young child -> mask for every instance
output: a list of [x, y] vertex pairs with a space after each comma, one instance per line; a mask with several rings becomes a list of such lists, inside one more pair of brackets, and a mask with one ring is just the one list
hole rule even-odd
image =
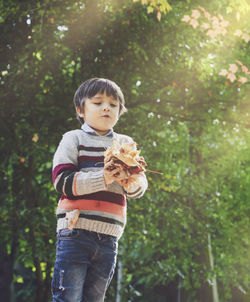
[[70, 131], [65, 133], [55, 153], [53, 161], [53, 183], [55, 188], [61, 195], [56, 213], [57, 217], [57, 244], [56, 259], [52, 281], [53, 302], [103, 302], [105, 293], [112, 278], [116, 263], [118, 240], [122, 235], [126, 222], [126, 198], [138, 198], [143, 195], [147, 187], [147, 182], [145, 174], [141, 172], [133, 183], [126, 189], [121, 185], [123, 182], [116, 170], [110, 171], [104, 167], [104, 152], [115, 140], [119, 143], [133, 143], [132, 139], [128, 136], [115, 133], [113, 129], [121, 114], [126, 111], [124, 97], [120, 88], [112, 81], [100, 78], [93, 78], [84, 82], [77, 90], [74, 97], [74, 103], [79, 121], [83, 123], [80, 129]]

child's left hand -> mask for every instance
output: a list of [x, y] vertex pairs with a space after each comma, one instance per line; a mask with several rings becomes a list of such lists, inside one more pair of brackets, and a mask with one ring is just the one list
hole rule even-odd
[[112, 164], [113, 163], [109, 162], [105, 164], [104, 169], [104, 177], [106, 185], [108, 185], [116, 181], [121, 184], [121, 181], [125, 179], [127, 176], [125, 172], [122, 168], [121, 166], [116, 166], [111, 168], [113, 169], [110, 169]]
[[141, 173], [135, 174], [131, 174], [128, 170], [124, 170], [124, 167], [121, 165], [116, 165], [114, 166], [112, 162], [109, 162], [105, 164], [104, 171], [104, 176], [106, 185], [110, 184], [115, 181], [120, 184], [120, 185], [126, 189], [128, 189], [132, 183], [137, 183], [135, 184], [141, 185], [142, 179], [144, 179], [142, 174]]
[[123, 178], [125, 179], [118, 180], [118, 183], [126, 189], [129, 189], [132, 184], [136, 184], [140, 186], [142, 185], [144, 178], [142, 173], [138, 173], [140, 174], [134, 174], [128, 177], [129, 178]]

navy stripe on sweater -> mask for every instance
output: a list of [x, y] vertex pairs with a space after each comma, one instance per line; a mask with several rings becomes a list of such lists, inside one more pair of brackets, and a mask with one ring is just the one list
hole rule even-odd
[[80, 169], [84, 168], [99, 167], [104, 167], [104, 163], [102, 162], [81, 162], [83, 163], [79, 163], [79, 167]]
[[[81, 218], [83, 218], [93, 220], [100, 221], [112, 224], [119, 225], [122, 227], [124, 226], [124, 223], [123, 223], [119, 221], [114, 219], [101, 216], [97, 215], [93, 215], [83, 214], [82, 213], [78, 216]], [[65, 214], [58, 214], [57, 217], [59, 219], [63, 218], [67, 215]]]
[[80, 169], [84, 168], [95, 167], [104, 167], [104, 156], [85, 156], [87, 155], [78, 157], [78, 165]]
[[91, 146], [87, 147], [88, 146], [79, 145], [78, 147], [78, 151], [83, 150], [87, 151], [102, 152], [106, 151], [106, 148], [102, 147], [89, 147]]

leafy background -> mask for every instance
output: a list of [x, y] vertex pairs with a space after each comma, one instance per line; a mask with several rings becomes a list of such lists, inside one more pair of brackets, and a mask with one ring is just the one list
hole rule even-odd
[[[51, 184], [51, 169], [53, 155], [63, 133], [78, 127], [72, 101], [74, 92], [81, 82], [93, 76], [109, 78], [118, 83], [124, 92], [129, 112], [120, 119], [115, 131], [130, 135], [137, 141], [150, 170], [161, 171], [162, 175], [148, 172], [149, 189], [142, 199], [128, 201], [128, 221], [124, 235], [120, 241], [118, 264], [115, 275], [107, 294], [106, 301], [116, 302], [209, 301], [249, 301], [249, 231], [250, 161], [249, 70], [249, 3], [244, 0], [182, 1], [90, 0], [86, 1], [60, 0], [29, 1], [1, 0], [0, 5], [0, 72], [1, 99], [0, 106], [0, 151], [1, 197], [0, 210], [0, 288], [3, 301], [50, 302], [50, 285], [55, 253], [56, 206], [59, 197]], [[210, 23], [210, 35], [202, 23]], [[223, 20], [228, 22], [227, 26], [219, 26]], [[205, 17], [205, 12], [210, 13], [210, 18]]]

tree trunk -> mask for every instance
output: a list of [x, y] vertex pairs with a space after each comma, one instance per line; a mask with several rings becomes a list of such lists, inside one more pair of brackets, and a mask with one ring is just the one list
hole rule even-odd
[[[18, 247], [18, 229], [17, 218], [18, 218], [16, 210], [17, 204], [15, 197], [15, 190], [14, 190], [17, 186], [12, 159], [10, 156], [8, 166], [8, 186], [7, 190], [9, 205], [8, 220], [7, 224], [5, 224], [3, 228], [9, 228], [6, 231], [6, 237], [3, 241], [9, 242], [10, 246], [10, 250], [9, 253], [5, 242], [0, 245], [0, 283], [1, 301], [12, 302], [12, 292], [11, 287], [13, 279], [14, 269], [14, 265], [17, 247]], [[4, 237], [5, 232], [2, 236]]]
[[[190, 162], [195, 166], [196, 170], [195, 174], [198, 180], [200, 179], [202, 170], [203, 162], [202, 154], [194, 140], [200, 140], [202, 136], [203, 130], [202, 126], [199, 123], [197, 124], [194, 123], [189, 129], [190, 139], [189, 153], [190, 157]], [[212, 302], [212, 295], [210, 286], [206, 279], [201, 280], [201, 285], [199, 289], [197, 289], [197, 293], [195, 297], [198, 301], [207, 302]], [[198, 246], [197, 247], [199, 251], [199, 255], [195, 257], [194, 261], [198, 263], [203, 265], [208, 268], [210, 267], [209, 257], [206, 242], [204, 239], [204, 243]], [[205, 202], [203, 206], [200, 203], [198, 207], [195, 200], [201, 198], [195, 193], [197, 192], [192, 192], [194, 200], [191, 200], [190, 206], [191, 206], [194, 212], [194, 217], [202, 221], [207, 218], [204, 216], [205, 206]]]
[[121, 260], [118, 261], [117, 270], [117, 280], [116, 297], [116, 302], [121, 302], [121, 295], [120, 291], [121, 293], [122, 283], [122, 276], [123, 266]]
[[[213, 298], [213, 302], [219, 302], [219, 298], [218, 294], [217, 283], [216, 275], [214, 275], [212, 279], [212, 290]], [[210, 265], [212, 270], [214, 270], [214, 262], [212, 250], [211, 241], [211, 236], [209, 232], [208, 234], [208, 250]]]
[[1, 245], [0, 248], [0, 287], [1, 297], [1, 301], [10, 302], [11, 302], [11, 285], [13, 277], [13, 259], [11, 259], [10, 255], [7, 254], [6, 247]]

